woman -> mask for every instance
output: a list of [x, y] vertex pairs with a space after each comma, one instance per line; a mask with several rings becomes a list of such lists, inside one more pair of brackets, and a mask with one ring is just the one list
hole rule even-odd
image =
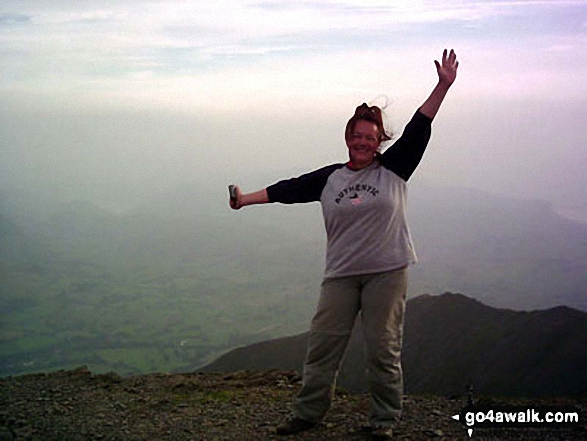
[[406, 220], [406, 183], [422, 158], [431, 133], [431, 123], [456, 76], [458, 64], [454, 51], [444, 50], [441, 63], [435, 60], [438, 82], [431, 94], [408, 123], [401, 137], [381, 155], [379, 149], [381, 142], [390, 139], [385, 132], [380, 109], [364, 104], [358, 107], [346, 127], [345, 136], [349, 157], [347, 164], [333, 164], [293, 179], [281, 181], [257, 192], [245, 194], [236, 189], [236, 198], [229, 203], [234, 210], [247, 205], [272, 202], [293, 203], [320, 201], [327, 233], [326, 267], [316, 314], [312, 321], [304, 367], [302, 387], [294, 404], [293, 417], [277, 428], [279, 434], [293, 434], [312, 428], [322, 419], [330, 406], [337, 372], [357, 315], [361, 314], [366, 348], [368, 376], [371, 399], [371, 430], [374, 439], [391, 439], [393, 425], [400, 419], [402, 408], [403, 380], [400, 360], [407, 282], [407, 265], [417, 262]]

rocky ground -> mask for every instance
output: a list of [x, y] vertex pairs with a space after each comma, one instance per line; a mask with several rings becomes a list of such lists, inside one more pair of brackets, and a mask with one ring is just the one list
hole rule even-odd
[[[193, 373], [179, 374], [156, 374], [124, 378], [113, 374], [95, 375], [84, 367], [71, 371], [0, 378], [0, 441], [13, 440], [121, 440], [207, 440], [211, 441], [232, 440], [369, 440], [369, 434], [364, 428], [368, 422], [368, 397], [338, 392], [332, 408], [324, 422], [312, 430], [293, 437], [280, 437], [275, 434], [275, 427], [288, 416], [291, 402], [299, 386], [300, 379], [295, 372], [269, 371], [226, 374]], [[476, 429], [470, 439], [464, 426], [450, 417], [458, 413], [466, 402], [468, 397], [452, 399], [427, 396], [405, 396], [404, 417], [395, 431], [398, 440], [460, 440], [553, 439], [570, 440], [587, 439], [587, 402], [583, 400], [551, 400], [547, 404], [572, 405], [579, 410], [580, 424], [570, 429], [549, 429], [542, 427], [531, 429]], [[520, 405], [545, 404], [537, 402], [511, 401], [507, 404]]]

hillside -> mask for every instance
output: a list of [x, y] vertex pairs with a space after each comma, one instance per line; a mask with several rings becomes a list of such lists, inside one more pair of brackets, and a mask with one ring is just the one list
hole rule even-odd
[[[529, 397], [552, 396], [568, 396], [587, 397], [587, 313], [565, 307], [526, 312], [493, 308], [459, 294], [448, 293], [438, 296], [422, 295], [407, 302], [402, 358], [405, 375], [405, 389], [408, 394], [433, 394], [446, 396], [462, 394], [472, 384], [475, 390], [485, 394]], [[201, 369], [205, 372], [279, 368], [301, 370], [305, 353], [305, 334], [259, 343], [233, 350]], [[339, 385], [347, 389], [360, 392], [365, 390], [363, 347], [361, 332], [355, 332], [347, 350], [339, 378]]]
[[[95, 375], [83, 367], [75, 370], [0, 379], [0, 437], [3, 441], [24, 439], [38, 441], [86, 441], [104, 440], [133, 441], [155, 440], [164, 441], [232, 441], [293, 440], [322, 441], [327, 440], [366, 441], [370, 438], [363, 428], [368, 422], [368, 397], [338, 391], [332, 408], [325, 419], [317, 428], [294, 437], [279, 437], [274, 434], [275, 427], [289, 414], [291, 401], [299, 386], [299, 377], [291, 371], [255, 371], [220, 374], [187, 373], [179, 374], [156, 374], [123, 378], [113, 374]], [[395, 432], [397, 440], [469, 440], [465, 427], [450, 417], [461, 411], [466, 399], [448, 399], [436, 397], [407, 395], [404, 399], [404, 415]], [[477, 402], [489, 405], [505, 404], [529, 407], [541, 405], [572, 406], [579, 414], [580, 424], [568, 429], [553, 429], [549, 427], [514, 429], [476, 429], [472, 439], [497, 441], [513, 439], [534, 440], [586, 439], [587, 433], [587, 402], [568, 400], [498, 400], [481, 396]]]

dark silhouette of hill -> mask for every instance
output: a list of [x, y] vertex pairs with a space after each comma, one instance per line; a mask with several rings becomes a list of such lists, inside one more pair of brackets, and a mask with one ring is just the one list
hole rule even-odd
[[[493, 308], [460, 294], [446, 293], [440, 296], [422, 295], [407, 302], [403, 358], [407, 394], [462, 395], [471, 384], [478, 393], [503, 396], [543, 397], [548, 396], [566, 396], [585, 397], [587, 391], [587, 313], [567, 307], [557, 307], [545, 310], [529, 311], [517, 311]], [[305, 351], [305, 334], [263, 342], [233, 350], [200, 370], [209, 372], [276, 368], [301, 370]], [[339, 377], [338, 386], [357, 392], [365, 390], [364, 364], [360, 326], [356, 326]]]

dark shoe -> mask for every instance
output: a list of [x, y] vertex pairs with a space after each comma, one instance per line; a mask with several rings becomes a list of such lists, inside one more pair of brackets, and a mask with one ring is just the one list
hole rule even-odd
[[392, 441], [393, 432], [392, 428], [388, 426], [376, 426], [371, 428], [371, 439], [374, 441]]
[[277, 427], [276, 431], [278, 435], [290, 435], [305, 431], [315, 427], [318, 423], [307, 421], [294, 417], [289, 419], [279, 426]]

